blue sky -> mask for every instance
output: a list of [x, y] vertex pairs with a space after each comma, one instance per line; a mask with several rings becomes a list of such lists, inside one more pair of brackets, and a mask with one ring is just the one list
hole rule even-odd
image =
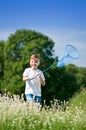
[[86, 0], [0, 0], [0, 40], [7, 40], [8, 36], [13, 33], [18, 29], [29, 29], [34, 30], [38, 32], [40, 32], [49, 37], [55, 42], [55, 48], [54, 46], [55, 54], [56, 55], [57, 55], [60, 57], [63, 51], [63, 47], [64, 49], [65, 45], [70, 44], [74, 45], [79, 51], [80, 55], [80, 57], [79, 59], [74, 61], [73, 64], [74, 64], [81, 67], [86, 67], [86, 62], [85, 58], [86, 54]]

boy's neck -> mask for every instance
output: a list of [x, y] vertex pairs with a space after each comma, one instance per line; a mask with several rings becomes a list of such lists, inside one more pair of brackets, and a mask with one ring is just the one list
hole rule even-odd
[[32, 68], [32, 67], [30, 68], [34, 71], [38, 69], [36, 68]]

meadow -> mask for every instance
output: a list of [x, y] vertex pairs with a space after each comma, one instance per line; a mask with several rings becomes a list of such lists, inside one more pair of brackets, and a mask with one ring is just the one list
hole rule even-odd
[[62, 102], [56, 99], [55, 98], [52, 102], [51, 100], [51, 106], [46, 106], [45, 100], [43, 108], [40, 109], [40, 105], [38, 109], [38, 104], [34, 104], [36, 105], [32, 108], [29, 107], [27, 102], [25, 102], [22, 94], [21, 98], [17, 95], [13, 95], [13, 97], [10, 97], [6, 94], [0, 95], [0, 130], [86, 130], [86, 91], [85, 89], [80, 92], [81, 93], [76, 93], [72, 99], [68, 102]]

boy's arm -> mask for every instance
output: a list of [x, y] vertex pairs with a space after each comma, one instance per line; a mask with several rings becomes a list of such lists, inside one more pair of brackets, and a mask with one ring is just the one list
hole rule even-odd
[[40, 76], [40, 79], [42, 86], [45, 86], [45, 80], [43, 80]]
[[27, 76], [23, 76], [23, 81], [24, 81], [31, 79]]
[[45, 87], [46, 82], [45, 84], [45, 80], [43, 80], [41, 76], [42, 76], [42, 72], [40, 72], [39, 75], [40, 81], [43, 87], [44, 85]]

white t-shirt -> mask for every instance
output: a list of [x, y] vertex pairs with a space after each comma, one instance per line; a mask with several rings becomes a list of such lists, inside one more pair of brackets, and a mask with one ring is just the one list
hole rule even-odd
[[[40, 80], [38, 75], [37, 77], [31, 80], [26, 80], [25, 93], [26, 94], [33, 94], [35, 96], [41, 96], [41, 85]], [[32, 68], [26, 68], [23, 74], [23, 76], [29, 76], [27, 77], [32, 78], [38, 74], [40, 73], [38, 72], [41, 72], [38, 68], [37, 70], [32, 70]], [[42, 73], [42, 76], [41, 76], [44, 81], [45, 79], [44, 74]]]

